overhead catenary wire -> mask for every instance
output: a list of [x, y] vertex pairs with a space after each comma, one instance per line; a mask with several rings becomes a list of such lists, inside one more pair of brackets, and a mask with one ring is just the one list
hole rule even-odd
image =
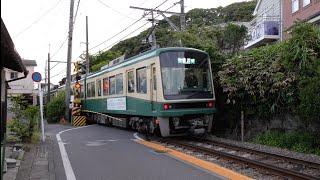
[[58, 2], [51, 7], [44, 13], [40, 16], [34, 21], [29, 25], [14, 36], [14, 38], [16, 38], [25, 32], [29, 29], [34, 25], [37, 23], [48, 14], [60, 4], [61, 1], [62, 3], [62, 0], [59, 0]]

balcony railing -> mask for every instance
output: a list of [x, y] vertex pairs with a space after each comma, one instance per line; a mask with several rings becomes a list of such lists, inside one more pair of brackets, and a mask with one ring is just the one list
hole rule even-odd
[[245, 48], [254, 47], [270, 42], [278, 40], [280, 37], [280, 19], [275, 17], [265, 17], [263, 18], [257, 18], [252, 21], [252, 25], [250, 29], [249, 30], [249, 41], [248, 39], [246, 46], [245, 44]]

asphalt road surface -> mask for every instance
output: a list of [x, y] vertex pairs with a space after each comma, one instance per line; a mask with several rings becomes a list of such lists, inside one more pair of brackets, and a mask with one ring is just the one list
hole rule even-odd
[[[75, 129], [60, 133], [61, 140], [61, 144], [63, 144], [67, 157], [62, 153], [63, 159], [69, 161], [70, 163], [71, 170], [63, 166], [61, 161], [55, 164], [61, 166], [55, 169], [60, 172], [63, 167], [68, 177], [73, 172], [75, 179], [80, 180], [155, 180], [203, 180], [224, 179], [223, 177], [183, 162], [167, 155], [162, 153], [157, 153], [151, 149], [144, 146], [134, 141], [135, 137], [132, 135], [135, 132], [95, 125], [91, 125], [83, 128]], [[58, 173], [55, 178], [64, 179], [67, 178], [59, 173]], [[54, 150], [61, 149], [57, 144]], [[60, 156], [55, 158], [61, 158], [61, 154]]]

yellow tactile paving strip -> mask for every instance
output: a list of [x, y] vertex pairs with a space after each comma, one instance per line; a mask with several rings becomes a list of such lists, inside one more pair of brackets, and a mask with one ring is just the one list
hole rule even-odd
[[175, 150], [168, 148], [165, 147], [159, 144], [147, 141], [141, 140], [137, 140], [137, 142], [155, 150], [164, 152], [172, 156], [181, 160], [197, 166], [202, 168], [219, 175], [225, 177], [229, 179], [244, 180], [250, 180], [253, 179], [243, 175], [223, 167], [219, 166], [216, 164], [200, 159], [197, 158]]

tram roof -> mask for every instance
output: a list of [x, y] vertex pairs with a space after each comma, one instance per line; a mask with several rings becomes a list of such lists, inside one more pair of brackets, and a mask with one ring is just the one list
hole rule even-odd
[[[164, 48], [160, 48], [151, 50], [141, 53], [140, 54], [124, 60], [124, 61], [118, 64], [113, 65], [106, 68], [98, 71], [94, 73], [88, 75], [87, 79], [93, 78], [100, 75], [113, 70], [130, 65], [138, 62], [152, 57], [159, 56], [160, 53], [165, 52], [175, 51], [184, 50], [189, 50], [201, 52], [207, 54], [206, 52], [198, 49], [193, 48], [181, 47], [168, 47]], [[65, 87], [65, 85], [63, 85], [56, 89], [59, 89]], [[84, 80], [84, 78], [81, 78], [81, 80]]]
[[[160, 48], [147, 51], [140, 54], [124, 60], [124, 61], [118, 64], [116, 64], [101, 70], [89, 75], [88, 75], [87, 79], [93, 78], [102, 74], [112, 71], [116, 69], [130, 65], [144, 60], [150, 58], [157, 56], [159, 56], [160, 53], [165, 52], [175, 51], [184, 50], [189, 50], [201, 52], [205, 53], [207, 53], [203, 51], [198, 49], [182, 47], [169, 47], [165, 48]], [[83, 80], [83, 79], [84, 78], [80, 79]]]

